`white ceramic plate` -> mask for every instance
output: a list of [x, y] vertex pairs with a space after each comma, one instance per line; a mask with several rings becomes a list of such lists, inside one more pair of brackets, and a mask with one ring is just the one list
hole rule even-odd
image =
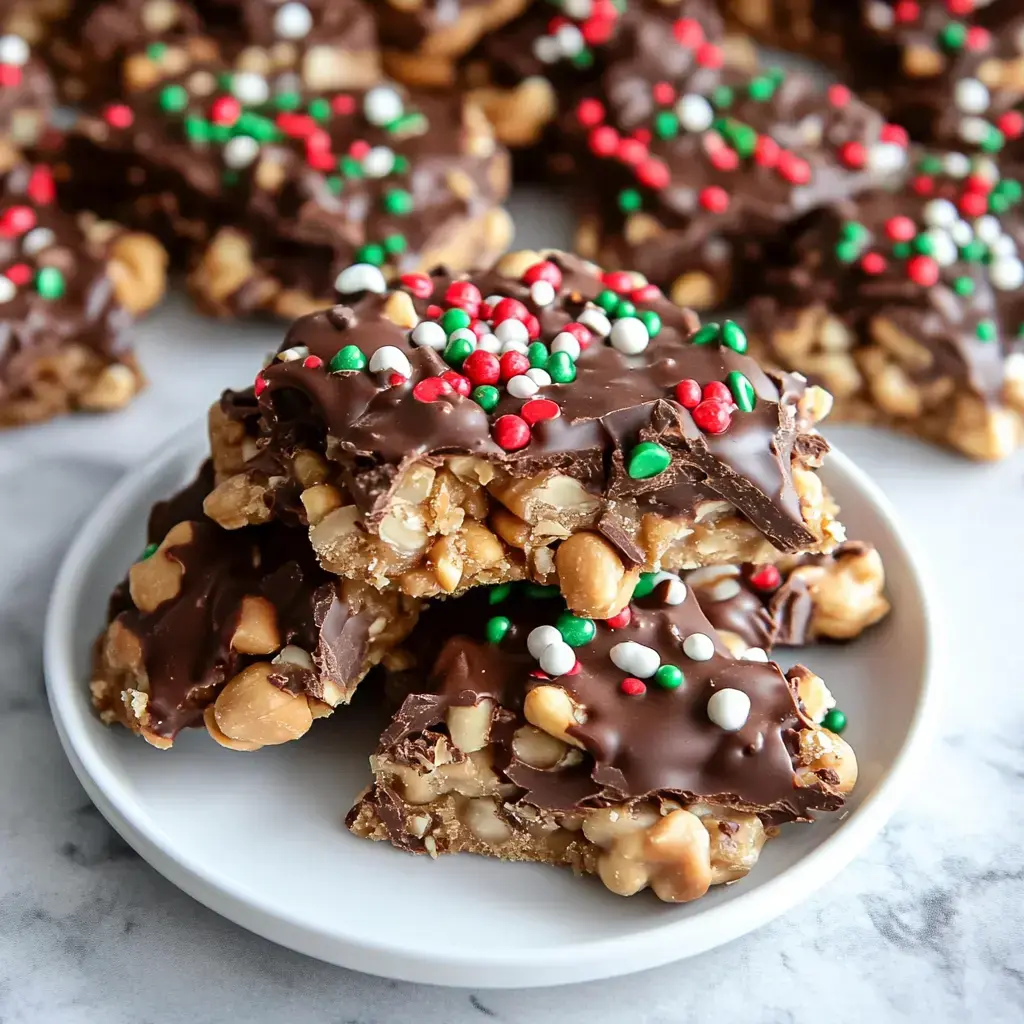
[[852, 536], [873, 540], [885, 559], [895, 614], [852, 647], [814, 650], [803, 657], [826, 678], [849, 717], [847, 736], [858, 753], [861, 780], [844, 819], [788, 829], [767, 847], [752, 876], [687, 906], [667, 906], [646, 893], [628, 900], [608, 894], [598, 882], [542, 866], [509, 864], [472, 856], [417, 858], [350, 836], [341, 822], [354, 797], [368, 781], [367, 759], [382, 724], [366, 714], [337, 713], [300, 742], [245, 755], [226, 751], [197, 731], [180, 737], [171, 753], [160, 753], [124, 730], [104, 728], [91, 712], [88, 695], [91, 644], [102, 626], [107, 595], [141, 549], [149, 506], [188, 480], [205, 453], [204, 429], [197, 424], [123, 480], [85, 524], [62, 565], [51, 601], [45, 637], [46, 674], [51, 707], [65, 750], [87, 792], [121, 835], [162, 874], [202, 903], [268, 939], [327, 961], [391, 978], [480, 988], [549, 985], [614, 976], [694, 955], [748, 932], [787, 910], [837, 874], [874, 836], [893, 810], [925, 741], [935, 693], [929, 683], [930, 633], [923, 586], [887, 504], [873, 484], [840, 453], [834, 453], [822, 475], [837, 497]]

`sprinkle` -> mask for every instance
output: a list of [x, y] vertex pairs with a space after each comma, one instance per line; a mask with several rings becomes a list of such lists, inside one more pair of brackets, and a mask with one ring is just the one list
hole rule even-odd
[[489, 619], [485, 627], [485, 635], [488, 643], [494, 645], [500, 644], [510, 630], [512, 625], [511, 620], [504, 616], [496, 616]]
[[750, 576], [749, 581], [756, 588], [763, 591], [772, 591], [778, 588], [781, 583], [781, 575], [777, 567], [773, 565], [766, 565]]
[[476, 346], [475, 337], [470, 331], [460, 332], [452, 333], [441, 357], [451, 366], [461, 368], [465, 360], [472, 354]]
[[731, 371], [727, 376], [727, 383], [737, 407], [741, 412], [752, 412], [756, 403], [756, 396], [753, 386], [748, 378], [741, 371]]
[[615, 321], [611, 328], [610, 339], [612, 346], [618, 351], [626, 355], [637, 355], [641, 353], [648, 347], [650, 336], [647, 328], [641, 320], [631, 315]]
[[462, 371], [469, 379], [473, 385], [496, 384], [500, 378], [500, 364], [498, 359], [494, 354], [478, 349], [467, 356], [462, 365]]
[[677, 578], [668, 579], [662, 598], [664, 604], [670, 606], [678, 606], [685, 602], [687, 595], [687, 589], [685, 584]]
[[599, 309], [595, 307], [587, 307], [579, 316], [579, 323], [586, 327], [597, 337], [604, 338], [610, 333], [612, 326], [607, 316]]
[[549, 373], [545, 369], [538, 367], [532, 367], [527, 371], [525, 376], [532, 380], [540, 389], [552, 385], [552, 379]]
[[552, 677], [556, 677], [570, 673], [576, 664], [576, 656], [572, 648], [560, 640], [549, 645], [542, 651], [538, 660], [542, 670]]
[[1024, 285], [1024, 263], [1015, 258], [1004, 259], [992, 263], [989, 270], [990, 279], [994, 287], [1002, 291], [1013, 291]]
[[614, 616], [605, 620], [605, 624], [611, 629], [616, 630], [624, 628], [631, 622], [632, 614], [628, 604], [621, 612]]
[[35, 283], [36, 289], [42, 298], [53, 301], [63, 297], [66, 290], [66, 282], [61, 271], [53, 267], [44, 267], [37, 272]]
[[714, 120], [714, 112], [711, 105], [705, 97], [695, 94], [687, 94], [680, 98], [676, 106], [675, 111], [680, 125], [687, 131], [693, 133], [700, 133], [710, 128]]
[[5, 304], [13, 300], [17, 293], [17, 289], [13, 281], [7, 276], [0, 275], [0, 304]]
[[847, 717], [842, 711], [837, 708], [833, 708], [827, 712], [822, 720], [821, 724], [823, 728], [836, 734], [840, 734], [845, 730], [847, 723]]
[[303, 359], [309, 354], [309, 350], [307, 346], [293, 346], [278, 353], [277, 360], [284, 362], [298, 361]]
[[342, 295], [353, 294], [366, 291], [384, 295], [388, 290], [386, 281], [382, 272], [378, 267], [365, 263], [357, 263], [348, 267], [339, 274], [335, 282], [335, 290]]
[[716, 725], [726, 731], [736, 732], [745, 725], [748, 719], [751, 707], [750, 697], [742, 691], [727, 687], [715, 692], [708, 701], [707, 708], [708, 718]]
[[932, 287], [939, 279], [939, 266], [934, 259], [924, 255], [920, 255], [909, 260], [907, 264], [907, 274], [910, 279], [922, 287]]
[[656, 650], [633, 641], [627, 641], [613, 646], [609, 653], [612, 662], [621, 670], [640, 679], [645, 679], [653, 677], [660, 666], [660, 656]]
[[363, 112], [366, 119], [372, 124], [379, 126], [388, 126], [398, 120], [404, 114], [404, 105], [400, 95], [393, 87], [383, 85], [372, 88], [365, 96], [363, 102]]
[[270, 94], [268, 84], [264, 76], [251, 72], [239, 72], [232, 77], [231, 91], [235, 98], [241, 103], [248, 106], [258, 106], [267, 102]]
[[662, 665], [657, 671], [654, 678], [657, 685], [667, 690], [674, 690], [682, 686], [685, 680], [682, 672], [677, 666], [671, 665]]
[[692, 411], [693, 420], [699, 428], [707, 433], [714, 434], [720, 434], [725, 432], [731, 424], [731, 409], [719, 401], [701, 401]]
[[696, 331], [690, 340], [693, 345], [704, 345], [714, 343], [721, 340], [722, 332], [722, 326], [716, 322], [709, 322]]
[[549, 625], [544, 625], [534, 628], [527, 636], [527, 649], [532, 657], [539, 660], [540, 656], [547, 647], [555, 643], [563, 643], [561, 634], [556, 627]]
[[112, 127], [118, 129], [128, 129], [134, 122], [134, 113], [128, 105], [120, 104], [110, 104], [104, 109], [103, 116], [107, 123]]
[[412, 368], [410, 362], [402, 350], [394, 346], [382, 346], [373, 353], [369, 361], [368, 367], [371, 373], [395, 372], [407, 378], [412, 374]]
[[570, 611], [561, 615], [557, 621], [556, 626], [564, 642], [572, 647], [582, 647], [592, 642], [596, 635], [596, 626], [593, 620], [589, 618], [575, 616]]
[[494, 387], [490, 385], [482, 385], [477, 387], [472, 391], [471, 396], [476, 403], [486, 412], [491, 412], [497, 406], [500, 396], [498, 390]]
[[548, 399], [532, 399], [524, 404], [520, 411], [520, 415], [532, 427], [539, 422], [558, 418], [562, 413], [556, 402]]
[[506, 387], [509, 394], [514, 398], [523, 399], [531, 398], [539, 389], [538, 384], [525, 374], [521, 374], [510, 379], [507, 383]]
[[447, 344], [447, 334], [441, 325], [433, 321], [426, 320], [419, 323], [411, 332], [410, 339], [414, 345], [430, 348], [441, 352]]
[[347, 345], [337, 352], [328, 365], [330, 369], [334, 373], [357, 370], [363, 370], [367, 364], [365, 356], [355, 345]]
[[719, 214], [723, 213], [729, 208], [730, 202], [728, 194], [724, 189], [718, 186], [707, 186], [700, 191], [698, 198], [702, 207], [712, 213]]
[[506, 382], [520, 375], [524, 375], [530, 367], [528, 358], [525, 354], [509, 350], [502, 355], [499, 362], [501, 379]]
[[27, 41], [18, 35], [8, 34], [0, 36], [0, 64], [20, 67], [26, 64], [30, 57], [30, 50]]
[[625, 694], [631, 696], [643, 696], [646, 692], [647, 688], [643, 681], [634, 677], [626, 677], [620, 684], [620, 690]]
[[532, 284], [530, 290], [530, 296], [532, 301], [537, 305], [541, 307], [546, 307], [550, 305], [555, 301], [556, 293], [554, 286], [549, 282], [544, 280], [540, 280]]
[[487, 596], [489, 604], [493, 605], [498, 604], [507, 599], [511, 592], [511, 584], [506, 583], [495, 585], [488, 588]]
[[744, 331], [733, 320], [725, 320], [722, 326], [721, 333], [721, 340], [724, 345], [740, 354], [746, 353], [748, 346], [748, 340]]
[[715, 646], [711, 637], [703, 633], [693, 633], [686, 637], [683, 643], [683, 651], [690, 659], [701, 662], [710, 660], [715, 655]]
[[627, 472], [630, 478], [638, 480], [651, 478], [657, 476], [665, 471], [671, 463], [671, 455], [665, 447], [655, 442], [642, 442], [634, 447], [630, 453], [627, 464]]
[[696, 380], [690, 379], [684, 379], [675, 386], [675, 395], [678, 402], [685, 408], [693, 410], [700, 403], [702, 396], [700, 385]]
[[295, 40], [305, 38], [313, 28], [313, 18], [309, 10], [304, 4], [296, 2], [287, 2], [280, 7], [275, 15], [273, 24], [275, 35], [285, 39]]
[[493, 423], [492, 432], [494, 438], [501, 448], [508, 451], [515, 451], [524, 448], [531, 442], [531, 430], [526, 421], [517, 415], [502, 415]]
[[762, 647], [749, 647], [741, 654], [741, 660], [766, 663], [770, 660], [767, 653]]
[[925, 204], [922, 215], [927, 224], [934, 227], [949, 228], [959, 220], [959, 214], [955, 205], [947, 199], [934, 199]]
[[565, 353], [568, 357], [574, 361], [579, 358], [581, 351], [581, 347], [577, 339], [570, 333], [563, 331], [556, 335], [551, 345], [551, 350], [552, 354], [559, 353]]
[[512, 341], [528, 343], [530, 339], [528, 330], [525, 323], [518, 319], [504, 319], [494, 329], [494, 333], [503, 344]]

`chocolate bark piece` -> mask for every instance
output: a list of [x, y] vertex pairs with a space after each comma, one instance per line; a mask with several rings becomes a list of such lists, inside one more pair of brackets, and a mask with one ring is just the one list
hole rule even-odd
[[1024, 437], [1024, 263], [1020, 254], [1024, 243], [1020, 180], [985, 157], [927, 154], [916, 163], [908, 185], [896, 191], [875, 191], [834, 207], [809, 223], [795, 241], [793, 263], [765, 274], [765, 295], [752, 302], [750, 328], [763, 358], [822, 380], [834, 395], [839, 416], [892, 424], [980, 459], [997, 459], [1012, 453]]
[[140, 388], [143, 381], [129, 344], [134, 315], [154, 305], [163, 294], [166, 256], [154, 238], [88, 217], [73, 218], [57, 209], [52, 169], [46, 164], [18, 163], [0, 176], [0, 311], [4, 326], [0, 341], [0, 427], [41, 421], [72, 410], [104, 411], [123, 407]]
[[849, 540], [827, 555], [803, 555], [783, 560], [777, 565], [721, 565], [704, 567], [685, 574], [685, 580], [709, 620], [734, 655], [740, 658], [751, 647], [770, 652], [777, 646], [800, 647], [822, 640], [850, 640], [885, 617], [891, 608], [884, 594], [885, 576], [881, 558], [873, 545]]
[[10, 12], [0, 11], [0, 160], [5, 164], [12, 162], [17, 154], [34, 149], [44, 136], [54, 104], [54, 86], [49, 72], [28, 39], [13, 26], [9, 26]]
[[[445, 271], [404, 277], [391, 289], [373, 266], [357, 265], [340, 274], [338, 286], [348, 304], [298, 320], [250, 392], [226, 393], [220, 414], [255, 427], [253, 402], [260, 408], [258, 454], [240, 471], [221, 481], [206, 503], [207, 514], [228, 528], [278, 517], [310, 524], [313, 547], [328, 570], [418, 597], [455, 593], [475, 585], [525, 577], [546, 584], [560, 583], [573, 608], [592, 615], [620, 611], [641, 569], [689, 567], [724, 560], [773, 561], [786, 551], [827, 550], [844, 537], [815, 473], [828, 447], [812, 427], [827, 398], [797, 378], [767, 374], [745, 354], [746, 336], [733, 322], [700, 326], [693, 312], [678, 309], [640, 276], [601, 269], [566, 253], [510, 253], [492, 270], [460, 278]], [[305, 484], [295, 470], [295, 452], [311, 449], [323, 458], [326, 471]]]
[[732, 0], [730, 14], [762, 41], [801, 50], [844, 70], [847, 80], [920, 140], [975, 152], [1024, 154], [1024, 14], [1013, 0], [980, 1], [949, 4], [948, 0], [922, 0], [913, 4], [864, 0], [840, 4], [825, 0]]
[[153, 507], [149, 530], [150, 543], [111, 598], [108, 627], [97, 642], [92, 690], [93, 703], [106, 723], [123, 723], [155, 746], [166, 749], [183, 728], [205, 725], [218, 744], [245, 751], [300, 738], [315, 719], [350, 701], [360, 680], [412, 627], [418, 610], [415, 602], [326, 574], [317, 564], [303, 532], [279, 522], [228, 533], [202, 516], [202, 502], [215, 480], [211, 462], [206, 464], [195, 481], [176, 497]]
[[711, 0], [632, 0], [625, 4], [591, 7], [587, 14], [577, 14], [554, 0], [545, 0], [531, 5], [522, 16], [484, 37], [467, 58], [461, 76], [494, 124], [499, 138], [512, 147], [530, 146], [544, 141], [543, 154], [557, 159], [563, 147], [556, 132], [548, 130], [559, 115], [574, 105], [582, 90], [597, 86], [606, 70], [619, 60], [643, 60], [653, 75], [677, 76], [689, 73], [698, 63], [719, 64], [733, 48], [725, 47], [721, 17]]
[[728, 67], [700, 66], [681, 76], [666, 77], [649, 68], [641, 58], [616, 62], [603, 77], [601, 85], [562, 120], [565, 132], [576, 139], [579, 169], [597, 182], [577, 238], [577, 249], [610, 265], [635, 267], [668, 292], [676, 303], [706, 308], [747, 296], [791, 227], [813, 211], [898, 178], [907, 164], [907, 134], [840, 86], [824, 87], [809, 75], [768, 67], [754, 74]]
[[802, 667], [785, 676], [774, 663], [733, 659], [683, 583], [667, 579], [631, 601], [626, 614], [607, 624], [570, 616], [558, 598], [534, 597], [522, 587], [484, 592], [430, 606], [419, 629], [449, 638], [433, 667], [430, 690], [409, 696], [388, 727], [371, 762], [376, 780], [349, 814], [348, 825], [358, 836], [389, 841], [410, 852], [476, 852], [505, 859], [544, 861], [598, 874], [608, 889], [629, 896], [650, 885], [663, 901], [698, 899], [713, 884], [742, 878], [754, 864], [766, 836], [782, 823], [813, 820], [813, 811], [838, 811], [856, 779], [856, 760], [850, 745], [821, 724], [834, 702], [821, 679]]
[[[444, 261], [459, 267], [500, 252], [509, 240], [510, 221], [499, 205], [507, 190], [507, 158], [479, 111], [455, 97], [414, 96], [388, 83], [365, 89], [323, 91], [307, 88], [299, 69], [277, 68], [267, 74], [246, 70], [244, 55], [234, 66], [224, 61], [212, 40], [191, 36], [186, 42], [140, 58], [150, 64], [151, 80], [96, 116], [84, 118], [68, 144], [69, 202], [95, 205], [97, 194], [113, 215], [158, 233], [178, 255], [191, 258], [190, 290], [207, 312], [233, 315], [265, 309], [288, 317], [328, 304], [337, 272], [359, 258], [395, 274]], [[116, 194], [99, 186], [112, 172], [128, 184]]]

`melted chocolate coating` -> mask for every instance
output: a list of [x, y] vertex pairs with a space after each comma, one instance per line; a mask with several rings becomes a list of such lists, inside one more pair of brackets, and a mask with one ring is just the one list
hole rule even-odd
[[[568, 810], [663, 795], [688, 802], [702, 799], [757, 812], [769, 823], [808, 819], [811, 809], [836, 810], [843, 802], [823, 779], [820, 787], [802, 788], [794, 784], [794, 753], [805, 722], [798, 709], [793, 688], [776, 665], [732, 659], [691, 593], [675, 607], [663, 603], [664, 582], [649, 596], [630, 603], [631, 623], [617, 630], [598, 622], [594, 641], [576, 648], [579, 670], [553, 680], [586, 710], [586, 722], [568, 728], [588, 756], [583, 764], [570, 770], [539, 770], [515, 759], [509, 739], [491, 736], [500, 747], [497, 767], [523, 791], [518, 798], [545, 809]], [[488, 696], [523, 723], [522, 705], [529, 690], [549, 683], [526, 648], [527, 637], [535, 626], [554, 623], [565, 606], [557, 599], [533, 599], [521, 584], [504, 600], [493, 605], [482, 588], [456, 600], [434, 603], [426, 612], [414, 637], [422, 645], [421, 658], [439, 650], [431, 678], [432, 692], [409, 696], [383, 736], [378, 752], [383, 755], [444, 722], [448, 707], [473, 704]], [[646, 694], [631, 697], [619, 689], [627, 674], [611, 662], [610, 649], [628, 640], [656, 649], [663, 663], [681, 668], [686, 681], [677, 689], [667, 691], [648, 678]], [[715, 691], [725, 687], [740, 689], [751, 698], [751, 710], [745, 726], [734, 732], [724, 731], [707, 717], [707, 701]], [[703, 662], [692, 661], [681, 650], [685, 637], [702, 632], [714, 640], [714, 656]], [[507, 616], [513, 624], [499, 645], [484, 642], [484, 624], [494, 615]]]
[[[701, 500], [724, 499], [735, 505], [777, 548], [791, 551], [815, 541], [804, 524], [789, 467], [794, 448], [821, 450], [821, 441], [797, 427], [795, 405], [804, 385], [794, 379], [768, 375], [751, 359], [724, 346], [690, 344], [697, 318], [659, 296], [637, 301], [641, 310], [657, 311], [663, 325], [641, 356], [627, 356], [597, 337], [578, 357], [574, 382], [544, 386], [537, 395], [557, 402], [561, 416], [535, 424], [529, 444], [520, 451], [505, 451], [495, 442], [491, 427], [497, 416], [519, 413], [523, 402], [505, 393], [489, 415], [474, 401], [455, 392], [424, 402], [411, 394], [417, 382], [448, 370], [437, 351], [410, 343], [409, 332], [385, 317], [386, 295], [362, 294], [350, 297], [354, 305], [301, 318], [291, 328], [281, 350], [300, 348], [321, 359], [324, 365], [310, 369], [300, 360], [274, 361], [262, 370], [259, 402], [268, 439], [264, 454], [277, 456], [279, 464], [269, 475], [284, 472], [289, 452], [299, 444], [318, 447], [343, 466], [346, 488], [369, 522], [383, 515], [400, 472], [414, 461], [437, 462], [445, 454], [468, 453], [491, 459], [516, 476], [528, 476], [550, 467], [575, 477], [610, 503], [625, 500], [667, 515], [692, 514]], [[490, 271], [471, 277], [483, 296], [508, 296], [522, 301], [539, 322], [541, 340], [548, 343], [606, 287], [597, 268], [569, 255], [552, 255], [563, 279], [554, 302], [542, 308], [531, 298], [528, 284]], [[752, 412], [737, 412], [728, 430], [718, 435], [704, 433], [673, 395], [679, 380], [722, 381], [734, 370], [746, 376], [757, 395]], [[407, 354], [413, 374], [405, 383], [390, 385], [387, 374], [328, 371], [331, 358], [348, 344], [358, 347], [367, 358], [386, 345]], [[641, 441], [657, 441], [672, 454], [671, 466], [653, 478], [633, 480], [624, 469], [630, 450]], [[439, 270], [432, 277], [432, 296], [411, 300], [422, 317], [431, 303], [441, 304], [453, 277]]]

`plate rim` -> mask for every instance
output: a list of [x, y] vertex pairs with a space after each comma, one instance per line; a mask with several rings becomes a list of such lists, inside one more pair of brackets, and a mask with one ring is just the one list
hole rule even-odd
[[903, 741], [886, 774], [833, 834], [775, 877], [750, 888], [740, 897], [676, 921], [659, 919], [627, 936], [578, 941], [564, 947], [496, 953], [481, 948], [469, 956], [397, 947], [386, 941], [325, 932], [210, 874], [202, 864], [176, 850], [170, 837], [150, 820], [91, 741], [75, 703], [76, 688], [85, 684], [76, 678], [72, 624], [77, 616], [85, 573], [103, 540], [108, 522], [130, 498], [157, 479], [171, 463], [197, 448], [206, 424], [201, 419], [178, 431], [126, 472], [84, 522], [62, 560], [49, 598], [44, 631], [43, 660], [47, 695], [60, 742], [82, 786], [110, 824], [154, 868], [181, 890], [218, 914], [272, 942], [337, 965], [397, 981], [478, 988], [525, 988], [576, 983], [620, 976], [698, 955], [761, 927], [785, 913], [836, 877], [876, 836], [897, 807], [933, 735], [938, 706], [935, 610], [910, 534], [878, 485], [845, 454], [833, 447], [826, 462], [847, 477], [886, 522], [907, 566], [909, 582], [919, 599], [923, 633], [920, 696]]

